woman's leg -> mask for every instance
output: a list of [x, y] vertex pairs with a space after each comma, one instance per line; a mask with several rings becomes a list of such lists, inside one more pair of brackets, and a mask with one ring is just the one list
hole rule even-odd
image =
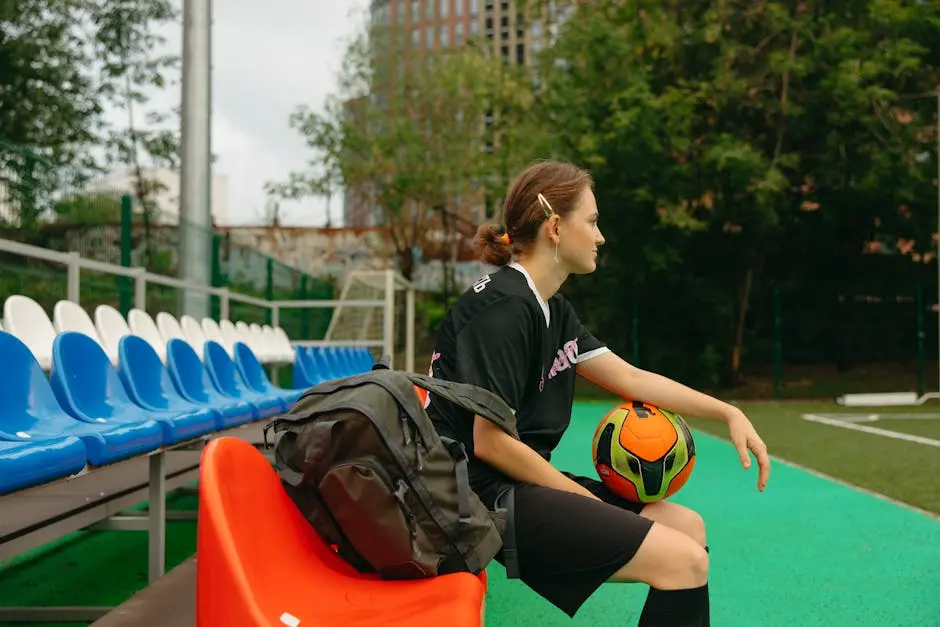
[[531, 485], [516, 486], [515, 503], [516, 546], [522, 581], [572, 617], [599, 585], [611, 581], [639, 581], [662, 588], [644, 606], [640, 627], [700, 627], [707, 624], [707, 604], [703, 584], [707, 580], [708, 558], [703, 548], [685, 534], [616, 506], [572, 493]]
[[691, 509], [678, 504], [666, 501], [660, 501], [645, 506], [640, 512], [641, 516], [662, 524], [682, 532], [692, 538], [699, 546], [707, 547], [707, 540], [704, 520], [698, 513]]
[[[653, 527], [634, 557], [611, 577], [611, 581], [622, 582], [642, 581], [651, 585], [639, 627], [652, 627], [660, 625], [699, 625], [706, 627], [710, 624], [710, 606], [707, 580], [708, 574], [708, 550], [704, 522], [698, 513], [686, 507], [666, 501], [645, 505], [632, 502], [618, 496], [597, 480], [565, 473], [606, 503], [634, 513], [654, 522]], [[691, 613], [687, 616], [675, 617], [673, 613], [688, 608]]]

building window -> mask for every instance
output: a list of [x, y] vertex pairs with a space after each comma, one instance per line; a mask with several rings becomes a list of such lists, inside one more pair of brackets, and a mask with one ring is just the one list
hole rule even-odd
[[454, 41], [455, 45], [459, 45], [463, 43], [464, 31], [464, 22], [457, 22], [455, 25], [455, 34]]
[[425, 6], [426, 10], [425, 12], [425, 16], [427, 20], [431, 20], [434, 18], [435, 0], [425, 0]]
[[465, 0], [455, 0], [454, 13], [455, 17], [462, 17], [464, 14], [464, 6]]
[[439, 41], [440, 40], [441, 47], [446, 47], [450, 46], [450, 40], [449, 36], [450, 32], [448, 25], [440, 25]]
[[434, 47], [434, 28], [431, 26], [426, 26], [426, 48], [430, 49]]
[[420, 15], [419, 0], [412, 0], [411, 5], [411, 23], [413, 24], [417, 23], [420, 19]]
[[439, 9], [439, 17], [443, 19], [449, 17], [450, 11], [449, 12], [450, 6], [450, 0], [440, 0]]

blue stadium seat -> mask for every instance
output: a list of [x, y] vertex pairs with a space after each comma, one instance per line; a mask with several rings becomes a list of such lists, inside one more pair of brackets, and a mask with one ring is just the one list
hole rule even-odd
[[374, 366], [375, 362], [368, 348], [362, 347], [358, 347], [354, 348], [350, 348], [353, 360], [359, 370], [363, 372], [369, 371]]
[[302, 346], [295, 347], [295, 356], [292, 367], [292, 377], [295, 387], [303, 387], [310, 388], [320, 383], [325, 380], [317, 371], [314, 363], [310, 358], [306, 349]]
[[16, 442], [0, 441], [0, 495], [77, 474], [86, 466], [86, 448], [78, 437], [63, 437], [39, 442]]
[[163, 431], [163, 442], [168, 445], [198, 437], [214, 430], [215, 420], [211, 413], [202, 414], [196, 413], [178, 415], [173, 413], [145, 410], [131, 401], [117, 373], [103, 349], [94, 339], [77, 332], [63, 332], [56, 336], [53, 346], [53, 369], [50, 380], [61, 406], [74, 417], [91, 422], [99, 418], [112, 419], [117, 422], [130, 423], [155, 420]]
[[241, 377], [249, 389], [260, 394], [279, 397], [284, 403], [285, 409], [289, 410], [307, 389], [286, 389], [278, 387], [272, 384], [259, 361], [249, 347], [241, 342], [236, 342], [234, 346], [236, 366]]
[[211, 406], [221, 414], [226, 425], [233, 426], [253, 421], [259, 417], [257, 408], [249, 402], [237, 400], [223, 395], [214, 386], [203, 363], [187, 341], [174, 337], [167, 344], [167, 368], [171, 379], [178, 393], [185, 399], [204, 406]]
[[315, 364], [316, 370], [324, 380], [330, 380], [342, 377], [342, 375], [325, 355], [322, 348], [317, 346], [312, 346], [307, 349], [307, 353], [310, 360]]
[[0, 331], [0, 379], [3, 383], [0, 387], [0, 440], [39, 442], [56, 440], [66, 436], [79, 437], [85, 447], [89, 463], [94, 466], [101, 466], [132, 456], [159, 448], [162, 443], [162, 431], [157, 423], [149, 420], [136, 423], [121, 423], [101, 418], [93, 422], [78, 420], [63, 411], [39, 363], [25, 344], [10, 334]]
[[137, 405], [149, 411], [171, 413], [180, 416], [196, 415], [201, 419], [212, 419], [216, 429], [223, 429], [229, 426], [219, 410], [212, 407], [193, 403], [180, 395], [155, 350], [145, 339], [132, 335], [126, 335], [118, 342], [119, 365], [119, 374], [129, 398]]
[[205, 346], [205, 364], [211, 381], [218, 391], [231, 398], [250, 402], [258, 408], [258, 414], [260, 418], [266, 418], [286, 411], [286, 405], [280, 397], [257, 393], [247, 387], [241, 378], [234, 363], [222, 346], [215, 341], [206, 341]]

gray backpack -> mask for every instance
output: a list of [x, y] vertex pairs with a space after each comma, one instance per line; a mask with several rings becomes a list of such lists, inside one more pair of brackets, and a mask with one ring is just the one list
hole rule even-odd
[[289, 413], [265, 426], [265, 443], [268, 430], [273, 428], [275, 463], [287, 493], [318, 533], [339, 555], [359, 571], [377, 573], [384, 579], [416, 579], [456, 572], [480, 573], [501, 549], [508, 577], [519, 577], [512, 520], [512, 490], [504, 490], [490, 508], [484, 505], [469, 485], [467, 452], [461, 443], [438, 436], [415, 391], [415, 385], [487, 419], [517, 439], [514, 416], [504, 401], [485, 389], [388, 369], [382, 362], [369, 372], [319, 384], [306, 391]]

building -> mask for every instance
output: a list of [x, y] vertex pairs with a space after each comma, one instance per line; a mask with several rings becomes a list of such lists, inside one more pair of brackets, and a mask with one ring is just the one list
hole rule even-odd
[[[494, 52], [511, 64], [529, 64], [544, 44], [546, 35], [542, 20], [526, 13], [526, 0], [373, 0], [370, 7], [372, 25], [397, 37], [393, 72], [407, 72], [424, 51], [464, 45], [470, 39], [489, 42]], [[356, 227], [376, 226], [381, 220], [382, 210], [369, 206], [362, 193], [347, 189], [344, 198], [344, 225]], [[353, 116], [355, 107], [355, 102], [348, 104], [347, 110]], [[480, 216], [467, 214], [464, 219], [476, 221]], [[372, 97], [382, 97], [374, 92]]]

